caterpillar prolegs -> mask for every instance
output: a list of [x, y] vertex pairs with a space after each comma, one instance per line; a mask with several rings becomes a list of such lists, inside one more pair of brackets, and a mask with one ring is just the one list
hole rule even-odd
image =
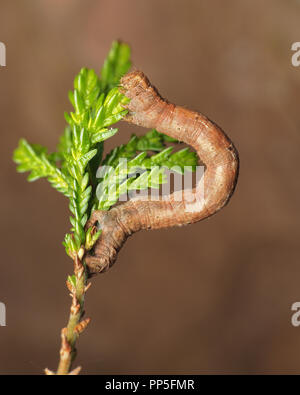
[[130, 100], [125, 121], [148, 128], [153, 128], [193, 147], [206, 168], [202, 182], [204, 194], [203, 199], [197, 199], [199, 191], [198, 186], [183, 192], [184, 199], [178, 199], [177, 192], [164, 197], [160, 200], [154, 200], [136, 197], [107, 211], [94, 211], [87, 225], [89, 227], [98, 223], [102, 230], [101, 235], [92, 251], [86, 255], [85, 260], [91, 275], [105, 271], [115, 262], [118, 252], [128, 237], [141, 229], [156, 229], [174, 226], [179, 226], [197, 222], [214, 214], [227, 204], [234, 191], [237, 182], [239, 165], [238, 153], [233, 144], [220, 127], [201, 114], [170, 103], [162, 98], [143, 73], [139, 71], [127, 73], [121, 80], [120, 89]]

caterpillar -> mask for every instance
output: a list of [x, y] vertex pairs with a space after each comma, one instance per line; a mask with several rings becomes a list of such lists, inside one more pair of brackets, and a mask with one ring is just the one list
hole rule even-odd
[[[197, 198], [199, 193], [198, 184], [192, 189], [175, 192], [158, 200], [154, 200], [136, 197], [107, 211], [94, 211], [87, 224], [87, 228], [98, 224], [102, 232], [92, 251], [87, 253], [85, 259], [90, 275], [106, 271], [115, 262], [118, 252], [128, 237], [139, 230], [146, 229], [157, 229], [194, 223], [204, 219], [216, 213], [228, 203], [234, 191], [237, 182], [239, 167], [239, 159], [237, 150], [222, 129], [204, 115], [170, 103], [161, 97], [156, 88], [152, 86], [147, 77], [140, 71], [134, 71], [125, 75], [121, 80], [119, 89], [126, 96], [131, 99], [127, 107], [128, 113], [123, 120], [147, 128], [153, 128], [171, 137], [184, 142], [193, 147], [206, 167], [203, 178], [204, 198], [200, 202]], [[184, 199], [178, 199], [177, 193], [184, 193]]]

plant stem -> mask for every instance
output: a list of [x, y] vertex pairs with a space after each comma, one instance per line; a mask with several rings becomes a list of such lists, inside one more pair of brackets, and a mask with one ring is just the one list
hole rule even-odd
[[[88, 288], [87, 283], [87, 272], [85, 266], [77, 255], [74, 261], [74, 272], [76, 279], [76, 284], [71, 284], [67, 280], [67, 287], [71, 293], [72, 303], [70, 310], [70, 314], [68, 323], [66, 327], [62, 329], [61, 336], [62, 340], [60, 352], [60, 359], [57, 371], [57, 375], [65, 375], [69, 374], [73, 362], [76, 356], [76, 342], [79, 336], [84, 330], [90, 321], [90, 319], [88, 319], [81, 321], [84, 311], [83, 311], [85, 294]], [[79, 373], [79, 368], [75, 371]]]

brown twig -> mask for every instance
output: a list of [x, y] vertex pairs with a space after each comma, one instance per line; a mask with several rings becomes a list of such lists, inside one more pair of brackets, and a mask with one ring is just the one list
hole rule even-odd
[[116, 207], [108, 212], [94, 211], [87, 226], [93, 226], [98, 222], [102, 228], [102, 233], [95, 246], [94, 251], [87, 255], [86, 260], [90, 273], [97, 273], [105, 271], [115, 262], [118, 252], [129, 235], [141, 229], [155, 229], [192, 223], [202, 220], [214, 214], [227, 204], [234, 191], [237, 182], [239, 163], [237, 151], [228, 137], [218, 126], [201, 114], [172, 104], [162, 98], [143, 73], [138, 71], [134, 71], [124, 76], [121, 81], [121, 91], [130, 99], [126, 121], [148, 128], [154, 128], [176, 139], [191, 145], [196, 151], [206, 168], [204, 175], [204, 199], [198, 199], [200, 191], [198, 184], [194, 189], [175, 192], [159, 201], [136, 197], [123, 204]]
[[[74, 261], [74, 272], [76, 280], [74, 284], [67, 280], [67, 286], [69, 290], [72, 301], [69, 319], [67, 326], [61, 330], [61, 344], [59, 364], [56, 375], [65, 375], [69, 374], [74, 375], [79, 373], [81, 368], [79, 367], [70, 372], [71, 366], [76, 354], [76, 342], [79, 336], [84, 330], [90, 322], [90, 319], [81, 320], [85, 311], [83, 310], [84, 304], [84, 300], [85, 294], [89, 287], [87, 284], [87, 271], [81, 259], [77, 255]], [[46, 375], [52, 373], [47, 369]]]

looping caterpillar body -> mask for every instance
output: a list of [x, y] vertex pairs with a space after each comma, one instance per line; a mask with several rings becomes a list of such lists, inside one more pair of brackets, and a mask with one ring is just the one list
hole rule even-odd
[[184, 192], [184, 199], [176, 199], [176, 192], [165, 197], [159, 201], [136, 197], [108, 211], [94, 211], [86, 227], [94, 225], [98, 222], [103, 231], [95, 246], [93, 252], [87, 254], [85, 260], [91, 275], [105, 271], [115, 262], [118, 252], [128, 237], [141, 229], [156, 229], [174, 226], [179, 226], [197, 222], [214, 214], [227, 204], [234, 191], [237, 182], [239, 165], [238, 153], [230, 140], [218, 126], [201, 114], [170, 103], [162, 98], [143, 73], [138, 70], [125, 75], [121, 80], [120, 90], [131, 100], [127, 106], [129, 111], [125, 118], [126, 121], [148, 128], [153, 128], [193, 147], [204, 164], [206, 168], [204, 175], [204, 199], [200, 205], [197, 196], [198, 192], [197, 187]]

